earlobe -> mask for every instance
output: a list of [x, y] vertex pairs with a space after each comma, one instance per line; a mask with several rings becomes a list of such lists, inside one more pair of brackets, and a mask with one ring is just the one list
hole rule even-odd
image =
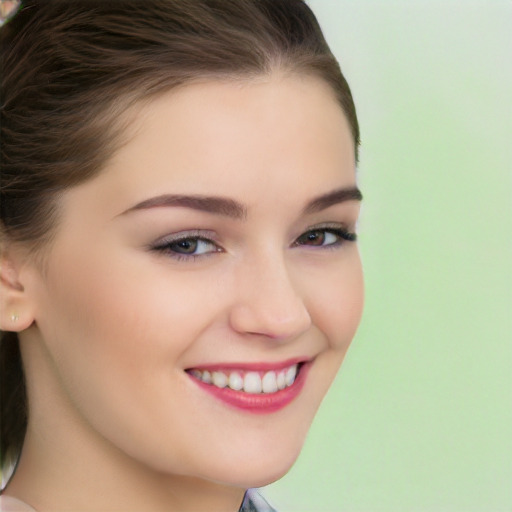
[[5, 331], [19, 332], [24, 330], [29, 327], [33, 322], [32, 308], [23, 285], [20, 281], [18, 270], [13, 260], [4, 254], [0, 259], [0, 330]]

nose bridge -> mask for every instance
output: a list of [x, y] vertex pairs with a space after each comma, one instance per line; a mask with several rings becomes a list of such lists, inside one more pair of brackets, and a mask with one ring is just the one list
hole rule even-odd
[[311, 324], [311, 318], [285, 258], [282, 252], [266, 250], [268, 251], [258, 251], [258, 255], [247, 259], [239, 265], [237, 279], [237, 299], [231, 311], [231, 318], [232, 326], [239, 332], [258, 334], [275, 339], [284, 339], [297, 336], [306, 330]]

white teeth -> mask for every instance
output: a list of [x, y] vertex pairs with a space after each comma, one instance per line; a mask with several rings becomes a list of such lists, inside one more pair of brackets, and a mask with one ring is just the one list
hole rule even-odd
[[255, 372], [249, 372], [245, 374], [244, 381], [244, 391], [248, 393], [252, 393], [254, 394], [262, 392], [262, 382], [259, 373]]
[[242, 390], [244, 385], [244, 382], [241, 376], [238, 372], [231, 372], [229, 376], [228, 384], [231, 389], [236, 390]]
[[295, 380], [295, 379], [297, 372], [297, 365], [292, 365], [286, 372], [285, 377], [285, 381], [287, 386], [291, 386]]
[[280, 371], [277, 376], [277, 386], [280, 391], [286, 387], [285, 372], [281, 371]]
[[217, 387], [222, 388], [226, 387], [228, 383], [228, 379], [226, 375], [222, 372], [213, 372], [212, 377], [212, 383]]
[[202, 372], [200, 370], [194, 369], [189, 372], [195, 377], [200, 380], [202, 380]]
[[211, 372], [207, 370], [193, 369], [188, 372], [196, 378], [207, 384], [211, 384], [219, 388], [229, 388], [236, 391], [242, 391], [253, 394], [264, 393], [271, 394], [284, 389], [292, 385], [296, 378], [299, 365], [295, 364], [286, 369], [275, 371], [260, 372], [256, 371], [250, 371], [246, 373], [242, 371], [232, 371], [228, 373], [221, 371], [215, 371]]
[[261, 382], [262, 384], [262, 389], [263, 393], [275, 393], [278, 389], [276, 375], [274, 371], [270, 371], [266, 373], [265, 374]]

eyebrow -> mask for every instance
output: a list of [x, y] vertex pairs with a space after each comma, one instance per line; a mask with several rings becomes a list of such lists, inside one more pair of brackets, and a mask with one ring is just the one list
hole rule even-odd
[[318, 197], [309, 202], [306, 206], [303, 211], [304, 214], [310, 214], [319, 212], [330, 207], [331, 206], [348, 201], [362, 201], [363, 196], [360, 190], [355, 186], [353, 187], [347, 187], [334, 190]]
[[[144, 210], [161, 207], [183, 207], [229, 217], [238, 220], [245, 220], [247, 217], [247, 207], [233, 199], [217, 196], [189, 195], [179, 195], [166, 194], [153, 197], [138, 203], [122, 213], [122, 215], [135, 211]], [[308, 203], [303, 210], [303, 214], [310, 214], [319, 212], [333, 205], [348, 201], [362, 201], [362, 194], [357, 187], [349, 187], [334, 190], [315, 198]]]
[[165, 194], [148, 199], [141, 202], [126, 210], [123, 214], [138, 210], [142, 210], [160, 207], [183, 207], [215, 214], [230, 217], [235, 219], [242, 220], [247, 217], [247, 208], [235, 200], [227, 198], [214, 196], [192, 195], [175, 195]]

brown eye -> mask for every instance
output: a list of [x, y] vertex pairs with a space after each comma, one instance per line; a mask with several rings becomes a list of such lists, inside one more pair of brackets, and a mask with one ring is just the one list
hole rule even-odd
[[294, 244], [296, 246], [326, 247], [326, 248], [339, 246], [346, 242], [353, 242], [357, 240], [357, 235], [341, 228], [324, 228], [320, 229], [316, 229], [308, 231], [297, 238]]
[[310, 231], [300, 236], [297, 240], [296, 245], [307, 245], [320, 246], [324, 245], [326, 237], [326, 232], [323, 230], [317, 230], [313, 231]]

